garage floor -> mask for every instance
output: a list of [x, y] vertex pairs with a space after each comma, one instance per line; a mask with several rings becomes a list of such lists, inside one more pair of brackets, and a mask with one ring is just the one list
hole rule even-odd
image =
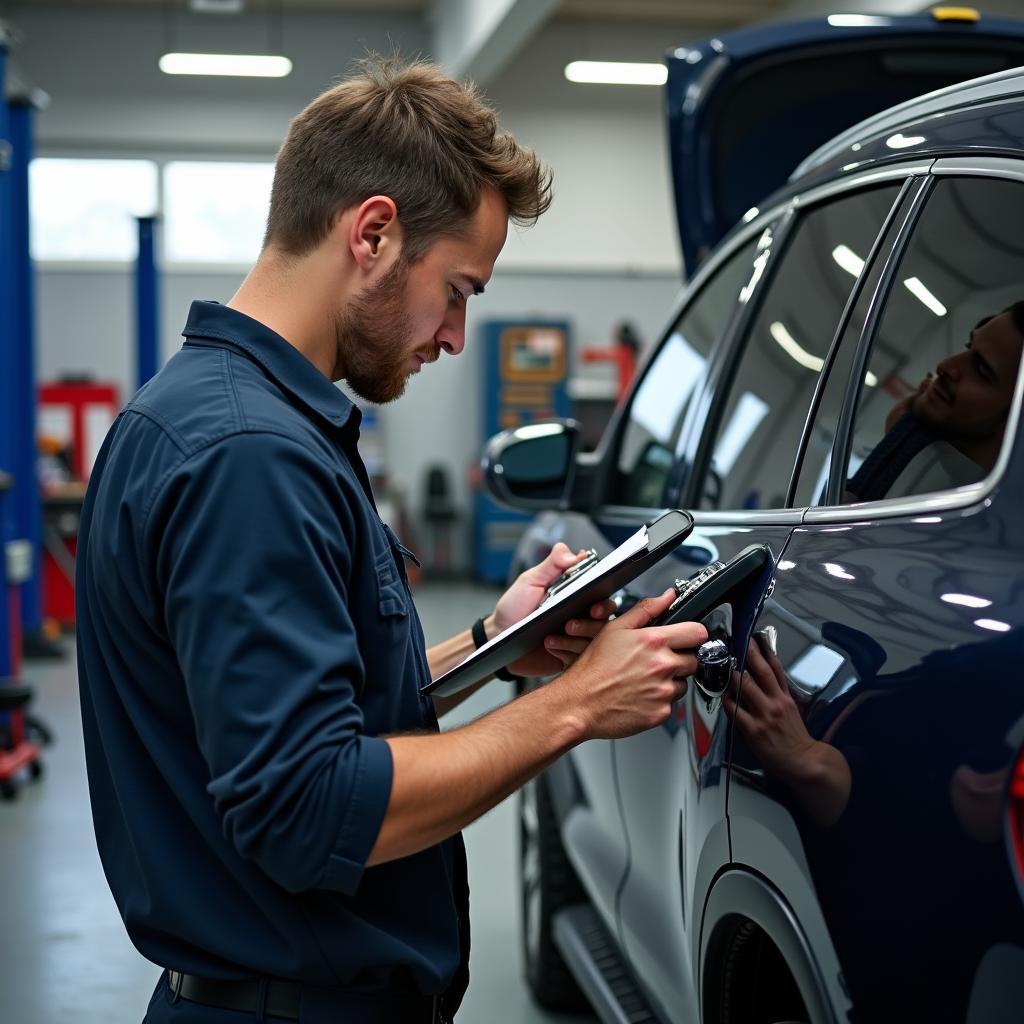
[[[16, 802], [0, 804], [0, 1018], [4, 1024], [58, 1024], [65, 1021], [86, 1024], [138, 1024], [160, 971], [137, 953], [127, 939], [103, 876], [94, 844], [86, 781], [73, 656], [63, 663], [31, 663], [25, 676], [38, 687], [35, 709], [57, 733], [57, 743], [46, 751], [46, 775], [40, 782], [26, 786]], [[515, 800], [509, 800], [471, 827], [466, 834], [471, 871], [473, 948], [471, 984], [458, 1024], [538, 1024], [558, 1021], [583, 1023], [596, 1018], [555, 1016], [534, 1007], [521, 980], [518, 928]], [[447, 638], [494, 605], [495, 590], [467, 584], [421, 585], [416, 597], [429, 642]], [[509, 684], [493, 682], [456, 712], [460, 721], [474, 718], [509, 696]]]

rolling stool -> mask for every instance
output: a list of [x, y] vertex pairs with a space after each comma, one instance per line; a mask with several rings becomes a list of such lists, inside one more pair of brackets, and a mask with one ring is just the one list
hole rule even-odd
[[0, 679], [0, 797], [9, 800], [18, 795], [18, 777], [25, 768], [33, 780], [42, 775], [42, 763], [39, 759], [39, 746], [26, 737], [26, 716], [25, 709], [32, 699], [33, 692], [31, 687]]

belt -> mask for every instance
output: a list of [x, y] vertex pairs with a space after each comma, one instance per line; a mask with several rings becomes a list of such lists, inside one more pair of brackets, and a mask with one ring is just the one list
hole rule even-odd
[[[299, 1021], [303, 991], [311, 992], [310, 988], [297, 983], [276, 979], [227, 980], [206, 978], [167, 970], [168, 982], [173, 996], [212, 1007], [256, 1014], [260, 1022], [264, 1017]], [[379, 994], [352, 992], [339, 989], [326, 1000], [331, 1012], [338, 1015], [337, 1024], [394, 1024], [397, 1020], [405, 1024], [449, 1024], [440, 1009], [440, 998], [414, 994], [383, 993]], [[316, 1004], [325, 1004], [324, 998], [315, 998]], [[316, 993], [321, 994], [325, 991], [318, 987]]]

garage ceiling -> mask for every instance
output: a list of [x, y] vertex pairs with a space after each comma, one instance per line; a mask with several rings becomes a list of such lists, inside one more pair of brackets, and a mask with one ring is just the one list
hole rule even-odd
[[[604, 22], [627, 21], [633, 24], [738, 25], [772, 17], [786, 4], [786, 0], [561, 0], [557, 8], [556, 17], [579, 22]], [[430, 0], [245, 0], [245, 9], [261, 11], [271, 7], [288, 12], [356, 14], [425, 14], [432, 5]], [[189, 0], [31, 0], [31, 8], [120, 9], [158, 9], [187, 10]]]

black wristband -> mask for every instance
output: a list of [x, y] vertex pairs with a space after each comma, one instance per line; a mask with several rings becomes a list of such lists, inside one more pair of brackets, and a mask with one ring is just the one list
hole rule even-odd
[[[471, 628], [472, 635], [475, 646], [478, 650], [487, 640], [483, 618], [478, 618], [473, 624]], [[501, 667], [494, 672], [495, 677], [504, 681], [517, 682], [523, 678], [508, 671], [507, 667]]]
[[473, 624], [471, 628], [472, 635], [475, 647], [478, 649], [487, 642], [485, 627], [483, 618], [478, 618]]

